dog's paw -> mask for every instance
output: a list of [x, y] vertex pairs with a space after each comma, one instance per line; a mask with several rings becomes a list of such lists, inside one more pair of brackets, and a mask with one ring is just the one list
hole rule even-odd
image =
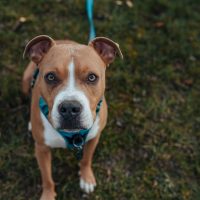
[[96, 185], [96, 181], [92, 170], [90, 167], [82, 167], [80, 171], [80, 187], [84, 192], [88, 193], [92, 193], [94, 190]]
[[56, 196], [55, 192], [48, 190], [45, 191], [44, 190], [40, 199], [41, 200], [55, 200], [55, 196]]
[[84, 180], [82, 179], [84, 178], [80, 178], [80, 187], [84, 192], [88, 193], [88, 194], [93, 192], [96, 185], [96, 184], [89, 183]]

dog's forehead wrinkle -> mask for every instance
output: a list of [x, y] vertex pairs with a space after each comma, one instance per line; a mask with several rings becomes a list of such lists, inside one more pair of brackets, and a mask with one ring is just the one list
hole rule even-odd
[[[95, 65], [100, 66], [102, 65], [102, 62], [100, 58], [92, 48], [86, 45], [78, 44], [60, 44], [53, 47], [56, 55], [54, 56], [57, 57], [62, 57], [62, 59], [66, 59], [68, 64], [70, 61], [72, 57], [73, 59], [75, 68], [81, 68], [88, 65], [91, 66]], [[58, 49], [58, 51], [55, 50]]]
[[79, 50], [83, 49], [84, 47], [84, 45], [74, 44], [60, 44], [56, 46], [62, 50], [67, 51], [67, 53], [71, 56], [76, 56], [74, 55], [78, 54]]

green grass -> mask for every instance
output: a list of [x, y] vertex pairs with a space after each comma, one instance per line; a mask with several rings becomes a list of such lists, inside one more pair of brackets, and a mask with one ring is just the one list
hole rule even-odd
[[[164, 0], [134, 1], [132, 9], [128, 7], [125, 2], [120, 6], [113, 0], [95, 1], [95, 27], [98, 35], [109, 37], [120, 44], [124, 57], [124, 61], [118, 60], [107, 69], [107, 83], [106, 96], [109, 107], [109, 116], [107, 126], [103, 133], [94, 158], [94, 170], [98, 183], [97, 191], [89, 196], [80, 191], [78, 183], [78, 165], [73, 155], [65, 150], [53, 149], [53, 176], [56, 183], [57, 200], [75, 199], [110, 200], [114, 199], [125, 200], [200, 200], [200, 61], [200, 47], [199, 43], [200, 33], [199, 25], [200, 19], [200, 11], [199, 0], [182, 0], [172, 1]], [[33, 152], [34, 145], [33, 140], [27, 130], [27, 123], [29, 119], [29, 99], [23, 96], [21, 92], [21, 77], [28, 60], [23, 60], [22, 55], [24, 47], [28, 40], [39, 34], [46, 34], [59, 39], [67, 38], [83, 43], [87, 43], [88, 37], [88, 24], [84, 2], [80, 0], [34, 1], [19, 0], [15, 1], [3, 0], [0, 3], [0, 200], [35, 200], [39, 198], [41, 191], [40, 173]], [[18, 21], [23, 16], [28, 20], [16, 29]]]

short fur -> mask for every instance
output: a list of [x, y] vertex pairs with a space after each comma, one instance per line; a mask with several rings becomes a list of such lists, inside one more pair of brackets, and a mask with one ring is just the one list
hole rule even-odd
[[[100, 135], [106, 124], [107, 118], [107, 104], [104, 96], [105, 86], [105, 74], [106, 68], [114, 59], [117, 54], [122, 57], [122, 55], [118, 45], [111, 40], [103, 37], [96, 38], [89, 43], [89, 45], [83, 45], [70, 41], [54, 41], [51, 37], [44, 35], [36, 37], [29, 42], [26, 47], [24, 52], [24, 56], [28, 56], [31, 60], [24, 73], [22, 89], [25, 94], [28, 94], [30, 87], [29, 87], [32, 76], [37, 64], [40, 71], [34, 87], [32, 91], [31, 116], [32, 134], [35, 141], [35, 153], [41, 173], [42, 177], [43, 190], [41, 200], [54, 200], [56, 195], [51, 174], [51, 155], [50, 148], [65, 147], [64, 144], [63, 138], [57, 134], [55, 130], [59, 124], [59, 115], [57, 108], [62, 100], [67, 100], [72, 99], [80, 102], [86, 110], [82, 117], [81, 121], [87, 128], [91, 128], [86, 140], [87, 142], [84, 148], [83, 157], [80, 163], [80, 185], [81, 189], [88, 193], [93, 192], [96, 182], [92, 169], [92, 157], [99, 140]], [[56, 73], [60, 80], [58, 84], [53, 87], [47, 84], [44, 79], [45, 74], [52, 71]], [[38, 104], [40, 96], [42, 96], [48, 104], [49, 110], [48, 120], [43, 116], [39, 108]], [[99, 76], [97, 84], [91, 85], [85, 82], [87, 75], [92, 72]], [[101, 98], [103, 98], [103, 102], [98, 116], [96, 116], [96, 106]]]

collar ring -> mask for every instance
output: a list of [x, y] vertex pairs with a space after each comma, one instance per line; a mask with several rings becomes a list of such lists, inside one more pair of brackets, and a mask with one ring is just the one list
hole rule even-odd
[[81, 135], [77, 134], [75, 135], [74, 136], [72, 142], [74, 147], [77, 148], [81, 148], [84, 144], [84, 139]]

